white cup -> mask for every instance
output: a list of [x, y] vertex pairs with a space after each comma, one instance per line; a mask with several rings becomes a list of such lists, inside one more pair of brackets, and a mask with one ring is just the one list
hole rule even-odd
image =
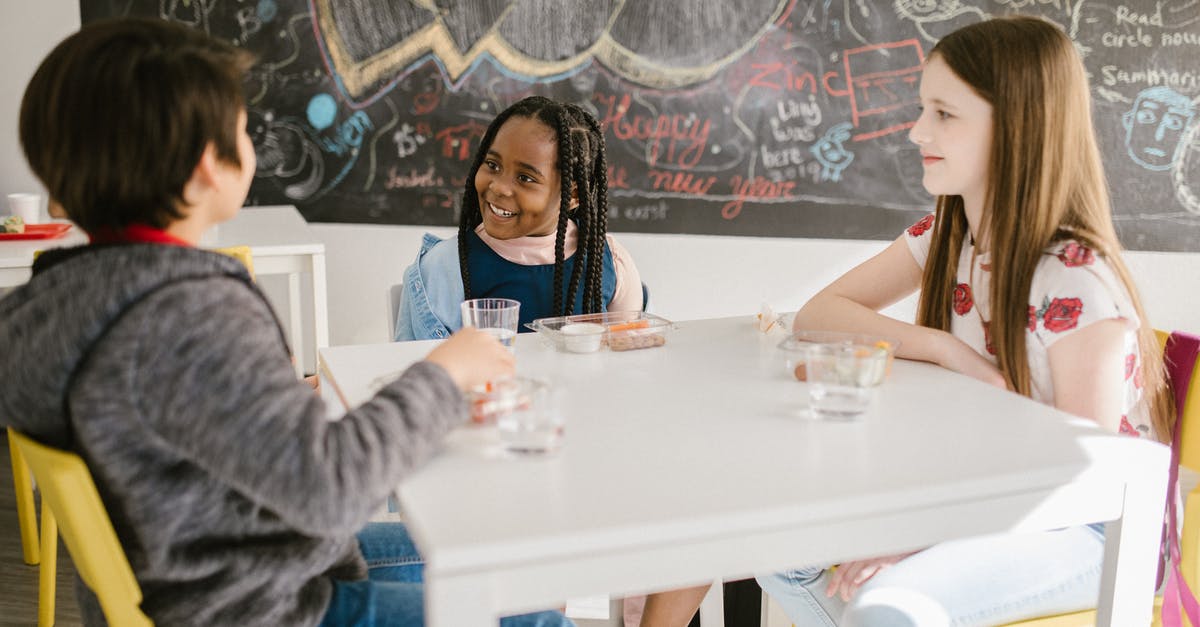
[[41, 204], [42, 198], [40, 194], [32, 193], [10, 193], [8, 196], [8, 202], [11, 215], [21, 218], [26, 224], [35, 224], [40, 222]]

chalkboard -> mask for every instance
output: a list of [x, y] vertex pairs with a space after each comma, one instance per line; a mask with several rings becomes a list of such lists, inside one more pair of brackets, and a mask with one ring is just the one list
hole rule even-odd
[[920, 184], [922, 164], [906, 133], [915, 117], [920, 64], [939, 37], [969, 22], [1016, 12], [1042, 15], [1064, 27], [1085, 57], [1120, 237], [1133, 250], [1200, 251], [1200, 1], [1184, 0], [702, 0], [80, 0], [83, 22], [115, 15], [145, 15], [183, 22], [256, 52], [261, 60], [248, 83], [248, 106], [259, 164], [249, 204], [295, 204], [310, 221], [455, 225], [468, 163], [490, 118], [520, 97], [535, 93], [577, 103], [593, 111], [605, 126], [610, 164], [611, 231], [889, 239], [933, 206]]

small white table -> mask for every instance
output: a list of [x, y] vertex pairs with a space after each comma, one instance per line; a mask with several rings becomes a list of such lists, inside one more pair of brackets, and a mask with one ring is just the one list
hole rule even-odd
[[[451, 434], [442, 453], [398, 488], [405, 518], [426, 561], [427, 621], [434, 627], [494, 626], [499, 615], [552, 607], [565, 599], [605, 593], [626, 594], [914, 549], [951, 539], [995, 532], [1054, 528], [1109, 520], [1099, 625], [1149, 624], [1170, 450], [1159, 444], [1105, 433], [1088, 422], [932, 365], [898, 360], [871, 410], [854, 423], [817, 423], [798, 416], [806, 386], [788, 378], [775, 347], [780, 335], [762, 336], [750, 316], [680, 323], [664, 347], [623, 353], [559, 354], [531, 335], [519, 335], [515, 345], [519, 372], [551, 378], [560, 388], [567, 421], [565, 449], [548, 458], [506, 458], [487, 429], [464, 427]], [[353, 406], [367, 400], [379, 385], [433, 348], [433, 341], [322, 348], [321, 368], [337, 393]]]
[[[206, 237], [201, 244], [212, 248], [240, 245], [250, 246], [257, 275], [288, 275], [288, 312], [292, 349], [297, 358], [297, 371], [302, 374], [305, 338], [302, 320], [301, 291], [301, 275], [306, 272], [312, 276], [312, 322], [316, 349], [328, 346], [328, 322], [324, 246], [311, 232], [304, 219], [293, 206], [246, 207], [233, 219], [215, 228], [215, 237]], [[35, 251], [84, 244], [88, 240], [79, 228], [73, 228], [64, 236], [56, 239], [0, 241], [0, 288], [18, 286], [29, 280]]]

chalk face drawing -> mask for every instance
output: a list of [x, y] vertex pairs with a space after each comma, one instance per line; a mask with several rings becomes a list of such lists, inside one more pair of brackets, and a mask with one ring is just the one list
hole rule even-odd
[[1185, 147], [1184, 138], [1196, 114], [1196, 107], [1188, 98], [1168, 87], [1159, 87], [1147, 89], [1139, 93], [1132, 107], [1121, 119], [1126, 132], [1126, 144], [1130, 158], [1136, 163], [1149, 170], [1160, 171], [1169, 169], [1177, 160]]
[[147, 16], [184, 23], [252, 51], [258, 59], [244, 88], [258, 165], [248, 204], [295, 204], [310, 221], [429, 225], [455, 225], [471, 160], [491, 118], [511, 103], [532, 93], [572, 102], [593, 113], [603, 128], [608, 156], [609, 228], [614, 231], [872, 239], [891, 239], [930, 210], [936, 200], [923, 189], [921, 156], [907, 135], [918, 115], [920, 72], [934, 43], [952, 30], [996, 15], [1036, 14], [1061, 26], [1077, 44], [1091, 81], [1093, 114], [1113, 201], [1115, 224], [1124, 246], [1137, 249], [1200, 251], [1200, 149], [1197, 113], [1200, 83], [1200, 0], [80, 0], [83, 22], [119, 15]]

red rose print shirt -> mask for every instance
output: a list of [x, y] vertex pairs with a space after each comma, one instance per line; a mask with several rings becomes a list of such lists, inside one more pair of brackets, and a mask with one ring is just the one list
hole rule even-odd
[[[1121, 318], [1127, 322], [1124, 356], [1125, 388], [1121, 432], [1133, 436], [1154, 437], [1146, 405], [1142, 401], [1141, 365], [1137, 334], [1139, 318], [1120, 280], [1103, 258], [1078, 242], [1069, 240], [1054, 243], [1045, 251], [1033, 277], [1030, 293], [1026, 334], [1026, 352], [1029, 360], [1033, 399], [1054, 405], [1054, 392], [1047, 351], [1055, 342], [1097, 321]], [[974, 254], [972, 243], [965, 241], [960, 256], [952, 304], [951, 333], [995, 364], [996, 360], [990, 334], [990, 254], [983, 252]], [[904, 236], [917, 263], [923, 268], [931, 245], [933, 216], [929, 215], [906, 230]]]

